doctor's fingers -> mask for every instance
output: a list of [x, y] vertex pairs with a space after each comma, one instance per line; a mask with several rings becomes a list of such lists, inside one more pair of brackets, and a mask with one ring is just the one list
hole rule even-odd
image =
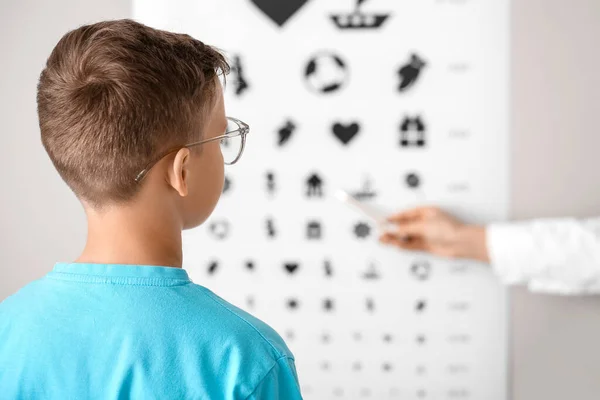
[[389, 222], [394, 223], [405, 223], [414, 221], [433, 217], [442, 211], [437, 207], [429, 206], [425, 206], [423, 207], [419, 207], [403, 211], [390, 216], [388, 219]]

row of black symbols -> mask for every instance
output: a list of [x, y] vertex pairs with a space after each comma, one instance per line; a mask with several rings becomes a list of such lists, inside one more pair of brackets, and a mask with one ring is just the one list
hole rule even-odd
[[[220, 240], [224, 240], [228, 238], [231, 232], [231, 225], [228, 220], [218, 219], [209, 223], [208, 227], [210, 235], [215, 239]], [[324, 236], [324, 229], [322, 223], [316, 220], [309, 220], [306, 225], [305, 234], [307, 240], [312, 241], [322, 240]], [[353, 235], [359, 240], [363, 240], [368, 238], [372, 235], [373, 231], [372, 227], [367, 222], [357, 222], [352, 228]], [[266, 234], [269, 239], [275, 239], [278, 234], [274, 219], [267, 217], [265, 226], [266, 228]]]
[[[420, 281], [428, 280], [431, 276], [432, 270], [431, 264], [425, 260], [420, 260], [412, 263], [410, 270], [410, 274], [416, 279]], [[375, 262], [370, 262], [366, 270], [360, 273], [360, 277], [366, 281], [374, 281], [382, 279], [382, 273]], [[290, 276], [298, 275], [301, 268], [300, 263], [295, 261], [288, 261], [283, 263], [283, 270], [287, 272]], [[323, 272], [325, 277], [332, 277], [334, 274], [332, 264], [329, 260], [325, 260], [323, 264]], [[207, 271], [208, 275], [214, 275], [219, 268], [219, 261], [213, 260], [208, 264]], [[463, 302], [456, 302], [451, 304], [451, 308], [456, 311], [464, 311], [469, 305]], [[251, 272], [255, 272], [257, 269], [256, 263], [252, 260], [246, 260], [245, 265], [246, 269]], [[423, 303], [419, 303], [420, 307], [424, 307]]]
[[[318, 94], [325, 95], [336, 92], [347, 86], [350, 74], [347, 62], [338, 54], [328, 51], [321, 51], [310, 57], [305, 66], [304, 71], [304, 78], [307, 88], [311, 91]], [[421, 75], [422, 70], [427, 64], [421, 57], [413, 53], [408, 56], [408, 60], [403, 63], [397, 71], [398, 81], [395, 89], [400, 93], [405, 92], [415, 86]], [[233, 75], [233, 80], [234, 94], [239, 97], [251, 88], [242, 60], [241, 55], [237, 54], [232, 57], [231, 71]]]
[[[305, 196], [310, 199], [316, 199], [323, 198], [325, 194], [324, 186], [325, 184], [324, 179], [319, 173], [312, 173], [305, 179]], [[357, 199], [363, 201], [373, 200], [377, 197], [377, 193], [374, 188], [372, 179], [367, 176], [363, 180], [361, 189], [350, 191], [350, 194]], [[265, 188], [268, 195], [273, 198], [277, 190], [276, 172], [270, 171], [265, 172]], [[421, 185], [421, 180], [420, 175], [416, 172], [408, 172], [401, 178], [408, 189], [418, 189]], [[451, 192], [463, 192], [469, 190], [469, 185], [465, 182], [449, 184], [448, 189]], [[223, 194], [227, 194], [231, 192], [233, 183], [230, 177], [225, 176], [223, 187]]]
[[[446, 368], [446, 374], [453, 376], [469, 374], [470, 370], [469, 366], [465, 364], [449, 364]], [[368, 370], [364, 363], [357, 360], [350, 363], [350, 370], [357, 372], [360, 371], [368, 371]], [[415, 366], [414, 371], [414, 375], [421, 377], [428, 375], [428, 368], [424, 365], [420, 364]], [[390, 371], [394, 369], [393, 361], [385, 361], [380, 364], [380, 368], [385, 371]], [[321, 361], [319, 365], [320, 369], [329, 371], [333, 370], [333, 364], [328, 361]], [[348, 368], [345, 364], [344, 369]], [[289, 336], [287, 340], [290, 340]]]
[[[336, 304], [335, 299], [329, 297], [322, 299], [321, 306], [322, 310], [327, 313], [334, 313], [336, 310]], [[413, 308], [415, 314], [420, 315], [425, 313], [429, 306], [427, 299], [417, 299], [414, 303]], [[285, 302], [285, 307], [291, 311], [295, 311], [301, 308], [301, 301], [295, 297], [290, 297]], [[448, 336], [448, 341], [455, 343], [466, 343], [470, 342], [470, 336], [461, 334]], [[375, 300], [371, 297], [367, 297], [364, 303], [366, 312], [373, 313], [376, 311], [376, 305]], [[248, 296], [246, 299], [246, 307], [250, 310], [254, 309], [257, 305], [256, 300], [254, 296]], [[426, 338], [422, 335], [418, 335], [416, 340], [420, 343], [424, 343]], [[392, 341], [392, 336], [385, 336], [384, 340], [388, 342]], [[360, 340], [360, 337], [355, 337], [355, 340]], [[214, 266], [216, 264], [210, 264]]]
[[[457, 345], [464, 344], [468, 344], [473, 340], [469, 334], [450, 334], [446, 339], [449, 344]], [[454, 364], [450, 366], [448, 373], [450, 374], [457, 375], [467, 373], [468, 369], [463, 365]], [[329, 333], [325, 332], [319, 335], [318, 341], [324, 345], [333, 344], [335, 337]], [[424, 347], [428, 342], [427, 335], [423, 333], [419, 333], [414, 336], [414, 343]], [[385, 345], [391, 345], [395, 344], [395, 338], [393, 334], [383, 334], [380, 340]], [[284, 332], [285, 339], [291, 342], [299, 339], [295, 332], [292, 330], [288, 330]], [[352, 337], [355, 342], [363, 342], [363, 335], [359, 332], [353, 332]]]
[[[425, 147], [427, 142], [427, 129], [422, 115], [405, 115], [401, 121], [399, 127], [399, 134], [398, 145], [402, 148], [414, 147], [419, 148]], [[361, 130], [361, 126], [357, 121], [347, 123], [339, 122], [334, 122], [331, 127], [331, 133], [342, 145], [347, 146], [358, 136]], [[276, 131], [276, 146], [283, 147], [287, 145], [297, 130], [297, 123], [290, 119], [286, 119], [283, 123]]]
[[[353, 10], [349, 12], [338, 12], [328, 15], [334, 26], [343, 31], [350, 30], [372, 30], [381, 28], [391, 15], [390, 13], [369, 13], [361, 11], [361, 6], [366, 0], [355, 0], [355, 6]], [[284, 2], [276, 0], [251, 0], [263, 13], [280, 27], [281, 27], [306, 4], [309, 0], [288, 0]]]
[[[319, 175], [313, 172], [306, 180], [306, 196], [310, 198], [321, 198], [324, 194], [324, 179]], [[373, 182], [371, 178], [367, 176], [363, 181], [361, 188], [350, 192], [351, 195], [358, 200], [363, 201], [373, 200], [377, 197], [377, 193], [373, 187]], [[271, 197], [273, 197], [277, 191], [277, 187], [275, 175], [274, 171], [267, 171], [265, 174], [265, 186], [267, 194]], [[418, 187], [418, 176], [414, 173], [410, 173], [406, 175], [405, 180], [410, 188]], [[226, 176], [224, 177], [223, 194], [229, 194], [232, 188], [232, 181], [230, 177]]]
[[[446, 398], [450, 400], [456, 399], [460, 400], [471, 399], [471, 391], [466, 388], [454, 388], [446, 391]], [[336, 387], [331, 392], [331, 396], [338, 398], [348, 395], [357, 394], [352, 391], [341, 387]], [[389, 389], [388, 394], [389, 397], [398, 398], [407, 394], [406, 391], [401, 391], [400, 388], [393, 387]], [[360, 398], [372, 398], [374, 395], [373, 390], [365, 387], [359, 390], [357, 393]], [[424, 399], [428, 398], [428, 391], [425, 389], [419, 389], [414, 393], [417, 399]], [[313, 394], [312, 388], [309, 386], [303, 386], [302, 391], [305, 394]]]

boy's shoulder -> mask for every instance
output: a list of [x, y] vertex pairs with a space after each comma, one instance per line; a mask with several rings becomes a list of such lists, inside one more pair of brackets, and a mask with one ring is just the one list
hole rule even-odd
[[[266, 350], [271, 351], [274, 358], [279, 358], [286, 357], [293, 360], [293, 355], [280, 335], [266, 323], [230, 303], [217, 295], [206, 287], [196, 284], [191, 284], [192, 289], [197, 292], [202, 299], [204, 312], [209, 306], [214, 313], [215, 323], [214, 328], [234, 332], [242, 339], [254, 345], [264, 345]], [[203, 314], [205, 313], [199, 308], [198, 313]], [[205, 320], [204, 314], [202, 319]]]

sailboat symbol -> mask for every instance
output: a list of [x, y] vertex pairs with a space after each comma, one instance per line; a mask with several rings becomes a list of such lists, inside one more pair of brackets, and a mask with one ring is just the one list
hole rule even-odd
[[330, 16], [332, 20], [339, 29], [373, 29], [380, 28], [390, 15], [388, 14], [371, 14], [363, 13], [360, 9], [361, 4], [365, 2], [365, 0], [357, 0], [357, 2], [354, 11], [350, 13], [336, 14]]

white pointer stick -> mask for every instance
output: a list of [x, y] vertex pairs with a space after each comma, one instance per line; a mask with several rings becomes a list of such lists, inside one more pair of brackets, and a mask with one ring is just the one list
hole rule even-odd
[[380, 215], [373, 210], [369, 207], [355, 198], [344, 190], [339, 190], [335, 192], [335, 197], [342, 202], [350, 206], [364, 215], [368, 217], [372, 220], [376, 222], [382, 227], [388, 224], [385, 218]]

